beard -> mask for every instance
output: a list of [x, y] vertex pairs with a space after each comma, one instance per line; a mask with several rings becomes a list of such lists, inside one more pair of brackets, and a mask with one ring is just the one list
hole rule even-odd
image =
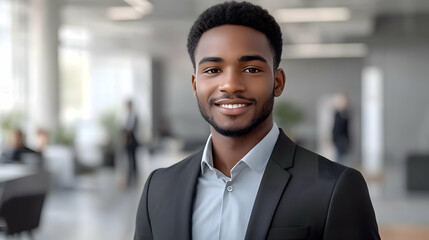
[[[201, 114], [204, 119], [219, 133], [224, 136], [229, 137], [241, 137], [246, 135], [257, 127], [269, 117], [273, 109], [274, 101], [274, 90], [273, 92], [267, 101], [264, 102], [261, 110], [255, 114], [251, 121], [248, 125], [241, 128], [224, 128], [220, 126], [214, 121], [213, 117], [208, 115], [201, 104], [197, 95], [198, 106]], [[236, 97], [248, 100], [256, 104], [256, 100], [246, 98], [239, 96]], [[210, 100], [209, 105], [213, 105], [214, 100]], [[237, 117], [235, 116], [230, 116], [231, 120]]]

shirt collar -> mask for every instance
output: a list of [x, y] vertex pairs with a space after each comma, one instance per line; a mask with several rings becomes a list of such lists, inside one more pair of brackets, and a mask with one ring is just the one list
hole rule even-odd
[[[274, 121], [273, 126], [267, 135], [255, 146], [238, 162], [244, 162], [254, 171], [259, 172], [263, 172], [265, 168], [273, 149], [278, 137], [280, 131], [279, 131], [278, 127]], [[212, 145], [212, 135], [210, 134], [207, 141], [203, 152], [201, 164], [201, 171], [203, 175], [208, 167], [211, 171], [215, 171], [213, 162]]]
[[212, 153], [212, 135], [210, 134], [208, 138], [203, 152], [201, 164], [201, 173], [204, 174], [206, 170], [206, 168], [208, 168], [212, 171], [214, 171], [214, 167]]

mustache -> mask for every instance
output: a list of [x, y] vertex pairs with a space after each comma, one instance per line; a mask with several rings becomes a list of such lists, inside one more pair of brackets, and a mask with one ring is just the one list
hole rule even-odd
[[256, 104], [257, 102], [258, 101], [254, 98], [246, 97], [241, 95], [237, 95], [228, 93], [223, 93], [221, 96], [213, 97], [209, 99], [209, 103], [210, 105], [214, 105], [215, 102], [224, 99], [232, 100], [235, 99], [240, 99], [248, 101], [252, 103], [252, 104]]

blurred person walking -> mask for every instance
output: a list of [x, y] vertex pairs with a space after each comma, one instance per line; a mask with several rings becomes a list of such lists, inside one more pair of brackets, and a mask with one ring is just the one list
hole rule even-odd
[[125, 105], [126, 105], [127, 115], [124, 128], [123, 129], [123, 135], [128, 163], [127, 180], [127, 186], [132, 186], [136, 184], [137, 178], [137, 167], [136, 152], [139, 145], [138, 141], [136, 136], [138, 127], [138, 117], [133, 107], [133, 102], [130, 100], [128, 100]]
[[340, 163], [345, 163], [347, 155], [350, 149], [350, 136], [349, 132], [350, 112], [348, 106], [348, 96], [344, 93], [340, 93], [335, 98], [335, 105], [334, 122], [332, 132], [332, 138], [336, 151], [336, 161]]

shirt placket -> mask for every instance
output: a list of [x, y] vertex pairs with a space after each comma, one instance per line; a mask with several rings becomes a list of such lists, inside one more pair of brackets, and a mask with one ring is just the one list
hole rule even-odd
[[224, 216], [227, 214], [227, 211], [231, 211], [229, 204], [229, 200], [230, 196], [232, 193], [231, 189], [232, 187], [232, 181], [228, 179], [229, 180], [224, 179], [224, 189], [223, 193], [221, 218], [219, 238], [223, 240], [228, 238], [230, 230], [231, 223], [229, 218]]

